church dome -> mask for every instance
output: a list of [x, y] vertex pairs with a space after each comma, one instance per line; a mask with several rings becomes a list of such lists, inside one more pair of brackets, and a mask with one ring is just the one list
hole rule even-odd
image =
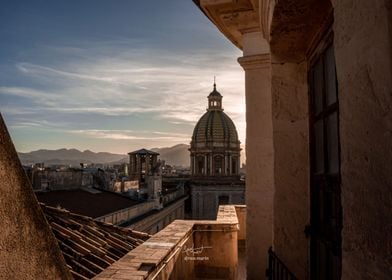
[[200, 119], [194, 128], [191, 145], [195, 148], [204, 148], [202, 147], [211, 148], [216, 147], [239, 148], [240, 144], [235, 125], [229, 116], [223, 112], [222, 105], [222, 95], [216, 90], [216, 86], [214, 83], [214, 88], [208, 97], [208, 107], [207, 111]]

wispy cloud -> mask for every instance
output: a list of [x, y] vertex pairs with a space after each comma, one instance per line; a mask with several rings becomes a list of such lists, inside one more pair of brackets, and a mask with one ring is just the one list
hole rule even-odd
[[73, 133], [78, 134], [89, 137], [101, 139], [122, 140], [133, 140], [156, 141], [162, 141], [160, 140], [168, 141], [172, 141], [176, 143], [187, 142], [189, 141], [190, 137], [189, 135], [180, 133], [161, 132], [153, 131], [143, 131], [121, 130], [100, 130], [93, 129], [89, 130], [76, 130], [66, 131], [69, 133]]
[[81, 74], [76, 72], [70, 72], [58, 70], [54, 69], [54, 68], [37, 65], [29, 63], [17, 63], [16, 66], [23, 73], [38, 77], [43, 76], [43, 75], [48, 77], [53, 76], [62, 76], [67, 78], [76, 79], [96, 81], [109, 82], [113, 82], [114, 78], [110, 77], [106, 77], [94, 76], [85, 74]]
[[[197, 53], [173, 53], [165, 50], [159, 51], [155, 49], [133, 49], [130, 45], [116, 45], [114, 51], [112, 44], [103, 50], [78, 47], [72, 48], [53, 48], [63, 54], [77, 54], [77, 58], [71, 59], [65, 63], [49, 65], [41, 65], [24, 61], [15, 64], [17, 72], [34, 82], [32, 86], [0, 86], [0, 99], [12, 100], [4, 107], [0, 104], [0, 110], [13, 117], [13, 128], [33, 127], [52, 128], [47, 122], [53, 121], [67, 123], [71, 135], [78, 135], [97, 139], [138, 141], [164, 143], [189, 142], [193, 126], [205, 111], [207, 104], [207, 96], [212, 89], [213, 75], [217, 76], [218, 89], [224, 97], [223, 102], [225, 112], [231, 116], [238, 128], [240, 137], [244, 138], [245, 126], [244, 115], [243, 76], [240, 68], [234, 60], [235, 54], [223, 54], [218, 50], [201, 50]], [[149, 135], [128, 131], [121, 118], [138, 118], [140, 125], [151, 129]], [[175, 126], [181, 126], [188, 133], [183, 135], [159, 135], [151, 132], [156, 126], [155, 121], [166, 129]], [[23, 114], [27, 111], [31, 120], [38, 120], [40, 124], [27, 122], [16, 117]], [[113, 117], [117, 122], [116, 128], [124, 128], [120, 131], [97, 129], [110, 127], [110, 123], [115, 124]], [[100, 127], [99, 121], [104, 126]]]

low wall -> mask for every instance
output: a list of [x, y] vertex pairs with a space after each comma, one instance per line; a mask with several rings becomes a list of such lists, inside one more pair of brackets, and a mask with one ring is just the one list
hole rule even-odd
[[184, 202], [188, 197], [186, 196], [174, 202], [170, 205], [163, 208], [159, 210], [159, 212], [152, 214], [137, 222], [131, 224], [128, 228], [129, 228], [144, 232], [151, 234], [154, 234], [164, 228], [175, 220], [184, 218]]
[[238, 237], [239, 225], [234, 206], [224, 205], [226, 206], [220, 206], [219, 209], [216, 221], [202, 221], [195, 224], [193, 229], [194, 235], [193, 234], [195, 250], [198, 248], [202, 248], [201, 253], [196, 255], [194, 274], [195, 277], [201, 279], [235, 279], [237, 271], [238, 257]]
[[246, 206], [244, 205], [235, 205], [235, 207], [237, 218], [239, 223], [238, 242], [239, 246], [245, 246], [246, 240]]
[[239, 228], [239, 221], [237, 217], [235, 206], [225, 205], [220, 207], [216, 221], [207, 221], [177, 220], [158, 233], [116, 262], [94, 278], [99, 280], [118, 279], [146, 279], [151, 280], [184, 279], [235, 279], [238, 261], [238, 247], [237, 247]]
[[95, 220], [113, 224], [116, 225], [120, 224], [147, 213], [151, 211], [155, 208], [156, 202], [154, 201], [147, 201], [149, 202], [144, 202], [133, 206], [128, 208], [122, 209], [118, 211], [96, 218]]

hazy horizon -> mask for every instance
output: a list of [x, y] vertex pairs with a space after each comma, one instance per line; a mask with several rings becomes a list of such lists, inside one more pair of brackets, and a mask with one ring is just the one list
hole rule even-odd
[[[68, 148], [62, 147], [58, 147], [60, 148], [52, 149], [47, 149], [45, 148], [23, 152], [17, 150], [18, 153], [28, 153], [35, 152], [40, 150], [44, 150], [53, 151], [65, 149], [68, 150], [77, 150], [81, 152], [92, 151], [90, 152], [97, 153], [110, 153], [112, 152], [104, 151], [97, 151], [89, 149], [85, 149], [83, 150], [71, 147], [66, 147]], [[160, 149], [171, 148], [180, 145], [185, 145], [189, 146], [189, 144], [182, 143], [178, 143], [171, 146], [155, 147], [150, 148], [153, 149]], [[123, 153], [111, 153], [121, 155], [126, 154], [133, 151], [134, 150]]]
[[100, 0], [92, 2], [87, 0], [57, 1], [24, 1], [6, 1], [0, 12], [0, 110], [5, 120], [16, 148], [20, 153], [43, 149], [74, 148], [80, 150], [103, 151], [119, 154], [142, 148], [170, 147], [179, 143], [189, 144], [195, 124], [204, 113], [207, 105], [207, 96], [212, 89], [214, 76], [217, 76], [217, 88], [223, 96], [223, 107], [236, 125], [241, 142], [245, 145], [245, 125], [244, 74], [235, 58], [241, 56], [241, 52], [224, 37], [191, 1], [175, 0], [165, 3], [155, 0], [139, 2], [121, 0], [117, 2]]

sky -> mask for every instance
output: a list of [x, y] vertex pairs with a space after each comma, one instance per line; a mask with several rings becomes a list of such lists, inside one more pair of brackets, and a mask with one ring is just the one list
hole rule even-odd
[[127, 0], [3, 0], [0, 15], [0, 109], [17, 150], [23, 152], [41, 149], [73, 148], [98, 152], [126, 153], [141, 148], [167, 147], [182, 143], [189, 144], [195, 124], [206, 110], [208, 94], [212, 91], [213, 81], [216, 75], [217, 90], [223, 95], [223, 107], [236, 125], [241, 142], [245, 144], [245, 120], [244, 73], [236, 60], [242, 53], [224, 37], [191, 0], [145, 0], [141, 1]]

